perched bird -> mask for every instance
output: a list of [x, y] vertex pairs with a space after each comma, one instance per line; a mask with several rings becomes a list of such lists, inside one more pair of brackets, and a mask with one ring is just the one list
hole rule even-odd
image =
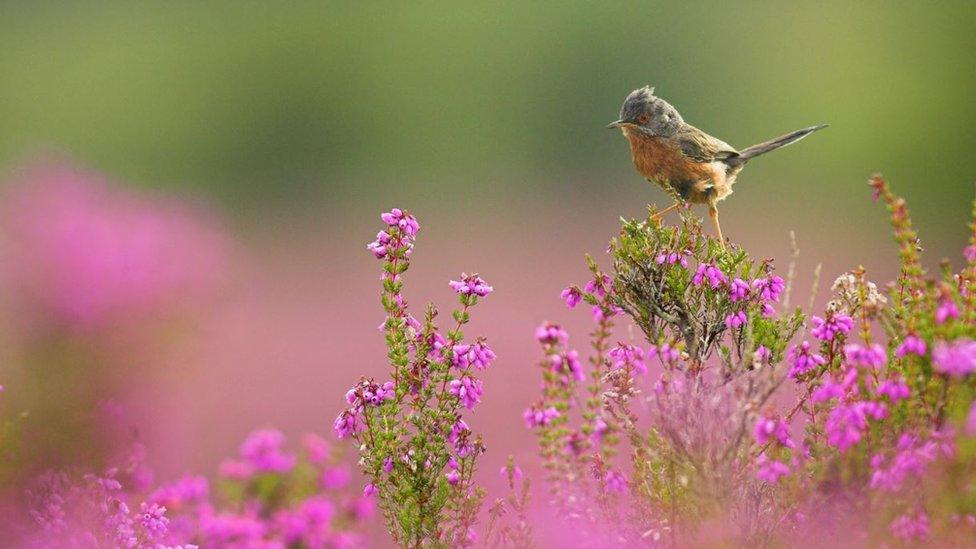
[[645, 86], [630, 93], [624, 101], [618, 120], [609, 124], [607, 128], [620, 128], [630, 144], [634, 164], [638, 172], [650, 181], [659, 185], [675, 199], [675, 203], [654, 215], [659, 217], [685, 203], [706, 204], [724, 250], [725, 244], [718, 217], [717, 203], [730, 195], [737, 176], [747, 162], [755, 157], [791, 144], [816, 131], [825, 128], [826, 124], [805, 128], [747, 148], [741, 151], [685, 122], [676, 109], [664, 100], [653, 95], [654, 88]]

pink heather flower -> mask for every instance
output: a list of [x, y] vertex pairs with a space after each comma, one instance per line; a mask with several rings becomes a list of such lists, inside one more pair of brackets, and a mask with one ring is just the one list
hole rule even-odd
[[771, 484], [776, 484], [781, 477], [788, 475], [791, 471], [788, 465], [779, 461], [769, 459], [764, 453], [759, 455], [756, 459], [757, 472], [756, 473], [759, 479]]
[[754, 352], [753, 357], [754, 362], [761, 364], [767, 364], [770, 362], [772, 355], [771, 351], [763, 345], [759, 345]]
[[914, 539], [920, 540], [928, 537], [930, 532], [930, 526], [927, 514], [923, 511], [919, 510], [916, 514], [905, 514], [900, 516], [893, 521], [890, 526], [890, 530], [895, 537], [905, 541], [910, 541]]
[[97, 174], [62, 166], [39, 166], [26, 170], [23, 175], [3, 185], [0, 213], [0, 232], [4, 237], [0, 273], [8, 289], [15, 283], [25, 288], [16, 294], [39, 312], [69, 326], [89, 328], [120, 319], [130, 323], [133, 314], [153, 313], [177, 304], [195, 305], [218, 288], [228, 271], [229, 239], [220, 226], [207, 220], [211, 213], [171, 198], [148, 196], [112, 184]]
[[813, 316], [811, 320], [814, 326], [811, 332], [814, 337], [822, 341], [832, 341], [837, 334], [847, 335], [853, 327], [854, 323], [852, 318], [845, 314], [839, 313], [835, 313], [828, 316], [826, 320], [817, 316]]
[[296, 458], [293, 454], [284, 452], [283, 447], [285, 440], [284, 434], [277, 430], [271, 429], [264, 429], [251, 432], [242, 444], [240, 451], [240, 456], [258, 472], [284, 473], [289, 471], [296, 465]]
[[809, 342], [805, 341], [798, 346], [792, 345], [788, 354], [791, 365], [789, 376], [795, 378], [808, 372], [822, 365], [826, 364], [826, 359], [818, 353], [812, 351]]
[[346, 393], [346, 398], [347, 402], [357, 408], [367, 405], [377, 406], [388, 400], [395, 398], [395, 384], [391, 381], [387, 381], [382, 386], [370, 379], [364, 379]]
[[352, 480], [352, 474], [349, 468], [343, 465], [329, 468], [322, 471], [320, 482], [321, 487], [328, 490], [340, 490], [349, 485]]
[[885, 380], [879, 384], [875, 391], [878, 396], [887, 396], [892, 402], [896, 402], [899, 400], [910, 398], [910, 390], [907, 384], [896, 380]]
[[702, 263], [704, 264], [700, 264], [692, 280], [693, 285], [699, 286], [707, 279], [708, 283], [713, 289], [727, 283], [728, 280], [725, 274], [718, 268], [710, 264]]
[[566, 344], [568, 340], [568, 333], [564, 330], [558, 324], [547, 321], [535, 329], [535, 339], [541, 343], [551, 345], [558, 344]]
[[[846, 392], [843, 385], [834, 382], [834, 380], [828, 377], [821, 386], [816, 389], [810, 397], [810, 401], [815, 404], [819, 404], [837, 398], [843, 397]], [[857, 370], [851, 370], [855, 372]]]
[[151, 539], [159, 539], [166, 535], [169, 520], [165, 515], [167, 508], [156, 503], [149, 503], [143, 502], [140, 507], [139, 523], [143, 528]]
[[606, 485], [606, 489], [610, 492], [619, 493], [626, 493], [628, 489], [627, 479], [621, 472], [610, 470], [605, 473], [604, 480]]
[[861, 366], [870, 367], [874, 369], [879, 369], [883, 367], [887, 361], [887, 355], [883, 347], [878, 344], [873, 344], [869, 347], [864, 347], [857, 343], [844, 345], [844, 353], [846, 363], [852, 366]]
[[785, 282], [781, 277], [774, 275], [767, 276], [769, 277], [755, 279], [752, 284], [753, 289], [759, 292], [762, 299], [768, 301], [778, 301], [782, 293], [785, 289]]
[[764, 417], [760, 417], [757, 421], [754, 430], [754, 436], [758, 445], [764, 445], [773, 440], [777, 441], [781, 446], [788, 448], [794, 448], [795, 444], [791, 439], [789, 433], [789, 428], [786, 422], [781, 420], [776, 420]]
[[326, 462], [329, 457], [330, 447], [329, 443], [323, 438], [317, 434], [313, 433], [305, 433], [302, 444], [310, 463], [320, 465]]
[[894, 492], [900, 490], [906, 478], [911, 477], [924, 477], [928, 465], [938, 457], [939, 443], [935, 440], [922, 442], [918, 437], [908, 433], [903, 433], [900, 437], [896, 447], [896, 452], [885, 468], [885, 460], [883, 454], [877, 454], [872, 457], [870, 463], [873, 470], [870, 482], [871, 488]]
[[594, 322], [598, 323], [606, 319], [611, 318], [623, 312], [622, 308], [616, 305], [609, 305], [606, 309], [600, 305], [595, 305], [592, 309], [592, 317]]
[[644, 361], [645, 353], [641, 348], [627, 344], [621, 344], [608, 351], [608, 356], [611, 361], [611, 365], [613, 369], [622, 369], [628, 367], [632, 368], [635, 373], [639, 374], [643, 374], [647, 372], [647, 367]]
[[733, 329], [738, 328], [744, 325], [748, 322], [748, 317], [744, 311], [740, 311], [728, 315], [725, 320], [726, 325], [729, 329]]
[[969, 245], [964, 249], [963, 254], [964, 258], [969, 262], [976, 262], [976, 245]]
[[548, 425], [554, 419], [560, 416], [558, 410], [554, 407], [543, 408], [539, 405], [535, 405], [526, 409], [523, 413], [523, 418], [528, 428], [533, 428]]
[[662, 360], [667, 363], [672, 363], [677, 361], [680, 357], [680, 352], [678, 348], [671, 345], [665, 342], [659, 349], [659, 354]]
[[493, 287], [489, 285], [481, 278], [476, 274], [469, 275], [462, 272], [460, 281], [451, 280], [448, 285], [460, 295], [475, 295], [481, 297], [485, 297], [493, 291]]
[[743, 300], [748, 297], [750, 290], [750, 285], [740, 278], [735, 278], [732, 282], [729, 289], [729, 296], [731, 301], [735, 302]]
[[341, 439], [357, 434], [365, 429], [365, 424], [355, 409], [349, 409], [340, 413], [333, 425], [337, 438]]
[[480, 341], [473, 344], [458, 344], [453, 347], [454, 353], [454, 364], [457, 368], [466, 369], [472, 366], [479, 370], [483, 370], [489, 367], [492, 362], [496, 357], [495, 353], [488, 347], [486, 343]]
[[601, 275], [599, 279], [590, 280], [584, 287], [584, 291], [591, 294], [594, 294], [601, 298], [606, 296], [608, 289], [612, 288], [612, 282], [607, 275]]
[[458, 419], [452, 426], [452, 428], [448, 436], [448, 441], [456, 445], [469, 435], [471, 432], [469, 427], [463, 419]]
[[207, 501], [209, 493], [209, 484], [206, 478], [202, 476], [186, 476], [158, 488], [147, 497], [147, 502], [160, 504], [172, 509], [183, 508]]
[[896, 357], [901, 358], [909, 354], [914, 354], [920, 356], [925, 356], [927, 349], [925, 341], [914, 334], [907, 335], [895, 351]]
[[252, 477], [255, 471], [254, 466], [249, 463], [235, 459], [225, 459], [219, 464], [218, 471], [218, 476], [225, 478], [236, 480], [246, 480]]
[[959, 311], [957, 305], [951, 298], [943, 297], [940, 302], [935, 315], [936, 324], [942, 324], [951, 319], [955, 319], [959, 317]]
[[394, 461], [392, 457], [388, 456], [384, 459], [383, 468], [384, 472], [388, 474], [392, 472], [394, 468]]
[[412, 236], [416, 235], [420, 227], [415, 217], [398, 208], [394, 208], [389, 212], [381, 214], [381, 220], [391, 227], [395, 227], [408, 235]]
[[450, 470], [445, 476], [448, 483], [453, 486], [458, 484], [461, 479], [459, 472], [456, 470]]
[[560, 293], [560, 297], [565, 301], [567, 306], [571, 309], [578, 305], [582, 299], [582, 295], [578, 287], [571, 286], [566, 288]]
[[454, 379], [449, 382], [449, 391], [459, 399], [459, 402], [469, 410], [473, 409], [475, 405], [479, 403], [483, 392], [483, 385], [480, 379], [465, 375], [458, 379]]
[[367, 249], [374, 254], [377, 259], [384, 259], [388, 253], [388, 247], [393, 239], [386, 231], [381, 231], [377, 233], [376, 241], [367, 244]]
[[936, 371], [954, 377], [960, 378], [976, 371], [976, 342], [969, 339], [958, 339], [950, 343], [942, 342], [937, 343], [932, 352], [932, 360]]
[[578, 382], [585, 380], [585, 375], [578, 357], [578, 352], [575, 350], [569, 350], [569, 351], [549, 356], [552, 372], [567, 374], [574, 380]]
[[669, 265], [680, 264], [681, 266], [686, 268], [688, 266], [687, 253], [671, 252], [665, 250], [660, 252], [655, 258], [655, 262], [659, 265], [667, 264]]
[[882, 403], [870, 401], [847, 404], [838, 404], [829, 414], [825, 424], [825, 428], [827, 433], [828, 443], [842, 452], [859, 443], [867, 426], [867, 418], [879, 420], [887, 416], [887, 407]]
[[379, 491], [377, 487], [374, 483], [369, 483], [364, 486], [363, 493], [363, 497], [369, 497], [375, 494]]

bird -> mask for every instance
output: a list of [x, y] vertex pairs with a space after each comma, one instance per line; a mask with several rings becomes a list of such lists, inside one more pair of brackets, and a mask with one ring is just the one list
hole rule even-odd
[[726, 248], [718, 216], [717, 203], [731, 195], [736, 178], [747, 162], [758, 156], [786, 146], [828, 126], [821, 124], [794, 131], [776, 138], [739, 150], [685, 122], [675, 107], [655, 95], [653, 87], [645, 86], [629, 93], [620, 110], [619, 119], [609, 124], [608, 128], [619, 128], [629, 142], [634, 165], [640, 174], [666, 191], [676, 201], [672, 205], [654, 214], [651, 219], [658, 219], [666, 213], [685, 204], [707, 204], [722, 250]]

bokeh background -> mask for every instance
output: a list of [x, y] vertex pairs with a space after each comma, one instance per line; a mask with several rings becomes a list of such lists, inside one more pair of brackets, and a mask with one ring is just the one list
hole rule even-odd
[[[971, 52], [976, 50], [976, 7], [970, 2], [827, 2], [816, 3], [504, 2], [115, 3], [111, 2], [5, 3], [0, 9], [0, 166], [7, 184], [5, 236], [1, 381], [7, 386], [5, 410], [29, 409], [63, 435], [51, 448], [82, 450], [92, 443], [64, 423], [95, 401], [123, 402], [161, 478], [192, 470], [212, 473], [251, 428], [274, 424], [287, 432], [328, 431], [346, 390], [362, 373], [380, 376], [384, 370], [377, 262], [363, 248], [379, 228], [378, 214], [396, 205], [416, 213], [423, 226], [406, 292], [415, 306], [432, 299], [447, 310], [453, 299], [446, 282], [463, 270], [480, 272], [497, 290], [477, 311], [471, 331], [487, 335], [500, 358], [486, 377], [486, 399], [471, 424], [487, 438], [486, 477], [491, 479], [509, 452], [531, 463], [534, 443], [519, 419], [538, 386], [532, 329], [544, 319], [563, 321], [583, 348], [588, 313], [567, 311], [558, 298], [561, 287], [585, 280], [584, 252], [601, 255], [621, 216], [640, 216], [649, 202], [667, 203], [664, 194], [635, 175], [623, 137], [606, 129], [628, 91], [648, 83], [679, 108], [686, 120], [740, 148], [815, 122], [832, 124], [828, 130], [749, 165], [721, 212], [726, 235], [759, 257], [775, 257], [785, 272], [793, 230], [799, 246], [798, 301], [805, 304], [816, 264], [823, 263], [822, 288], [842, 272], [863, 263], [874, 280], [888, 280], [897, 260], [882, 206], [871, 203], [866, 177], [880, 170], [908, 200], [931, 268], [944, 256], [959, 262], [976, 178], [970, 160], [976, 139], [976, 78]], [[134, 234], [146, 258], [145, 270], [187, 270], [193, 292], [177, 307], [141, 301], [93, 327], [43, 318], [52, 311], [25, 297], [23, 282], [56, 272], [82, 296], [105, 277], [74, 276], [92, 246], [114, 246], [116, 234]], [[29, 190], [53, 164], [69, 171], [60, 178], [105, 179], [101, 193], [130, 197], [144, 213], [167, 203], [164, 221], [133, 232], [125, 215], [92, 232], [64, 226], [54, 258], [38, 255], [33, 233], [44, 235], [78, 199], [67, 196], [32, 211]], [[102, 212], [125, 207], [101, 199], [83, 223], [101, 226]], [[181, 238], [159, 238], [175, 215]], [[162, 259], [158, 251], [183, 246], [191, 251]], [[57, 263], [68, 248], [75, 263]]]

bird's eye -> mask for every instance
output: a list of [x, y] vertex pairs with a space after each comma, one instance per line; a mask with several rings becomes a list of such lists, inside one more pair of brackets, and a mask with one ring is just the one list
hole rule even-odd
[[646, 113], [641, 115], [638, 118], [638, 122], [641, 124], [645, 124], [650, 120], [650, 116]]

